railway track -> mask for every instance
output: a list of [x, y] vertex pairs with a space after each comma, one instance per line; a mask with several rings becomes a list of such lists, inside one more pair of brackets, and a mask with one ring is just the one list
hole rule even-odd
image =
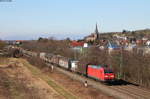
[[132, 88], [135, 86], [131, 85], [126, 85], [120, 86], [121, 85], [117, 86], [113, 86], [109, 87], [111, 88], [118, 91], [129, 95], [136, 99], [149, 99], [150, 95], [150, 94], [147, 90], [146, 92], [138, 88]]
[[131, 89], [133, 91], [138, 91], [144, 95], [148, 95], [150, 98], [150, 90], [145, 89], [137, 87], [138, 86], [131, 85], [127, 85], [125, 86], [121, 86], [126, 89]]

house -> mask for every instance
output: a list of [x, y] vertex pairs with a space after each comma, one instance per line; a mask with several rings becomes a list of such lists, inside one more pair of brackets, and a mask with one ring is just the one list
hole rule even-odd
[[82, 42], [72, 41], [70, 45], [72, 46], [70, 47], [83, 47], [84, 46], [84, 42]]
[[92, 34], [86, 37], [85, 36], [85, 41], [89, 42], [92, 41], [92, 42], [96, 40], [97, 39], [97, 35], [94, 33], [92, 33]]
[[73, 50], [78, 51], [82, 53], [82, 52], [86, 52], [84, 51], [89, 47], [88, 43], [82, 42], [72, 41], [70, 45]]
[[113, 51], [120, 51], [121, 47], [116, 44], [109, 41], [108, 42], [107, 46], [108, 50], [109, 53]]
[[118, 39], [119, 40], [127, 40], [127, 37], [123, 35], [124, 36], [119, 36], [118, 34], [114, 34], [113, 37]]
[[124, 46], [124, 50], [130, 51], [134, 51], [132, 50], [138, 46], [135, 44], [130, 44], [126, 46]]
[[150, 41], [149, 39], [146, 43], [147, 46], [150, 46]]

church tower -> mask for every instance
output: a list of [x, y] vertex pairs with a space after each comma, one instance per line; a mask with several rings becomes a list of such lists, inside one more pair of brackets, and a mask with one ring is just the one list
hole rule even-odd
[[96, 25], [94, 33], [93, 33], [90, 35], [86, 37], [85, 36], [85, 40], [88, 42], [91, 41], [89, 42], [93, 41], [91, 42], [96, 41], [100, 39], [99, 37], [99, 33], [97, 23], [96, 24]]
[[99, 39], [99, 30], [98, 32], [97, 22], [96, 24], [95, 32], [96, 38], [97, 39]]

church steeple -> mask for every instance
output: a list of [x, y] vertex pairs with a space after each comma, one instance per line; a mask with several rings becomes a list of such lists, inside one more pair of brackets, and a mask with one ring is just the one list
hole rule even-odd
[[97, 25], [97, 24], [96, 22], [96, 26], [95, 33], [98, 34], [99, 33]]
[[96, 24], [95, 32], [96, 36], [96, 39], [99, 39], [99, 33], [97, 23]]

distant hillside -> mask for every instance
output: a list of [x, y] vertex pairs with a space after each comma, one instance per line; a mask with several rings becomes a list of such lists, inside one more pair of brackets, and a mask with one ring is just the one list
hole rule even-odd
[[121, 32], [112, 32], [100, 33], [99, 36], [100, 38], [104, 38], [111, 39], [113, 36], [114, 35], [116, 34], [121, 36], [121, 35], [130, 37], [134, 37], [140, 39], [143, 37], [147, 37], [150, 38], [150, 29], [143, 29], [145, 30], [141, 30], [131, 31], [124, 30]]

